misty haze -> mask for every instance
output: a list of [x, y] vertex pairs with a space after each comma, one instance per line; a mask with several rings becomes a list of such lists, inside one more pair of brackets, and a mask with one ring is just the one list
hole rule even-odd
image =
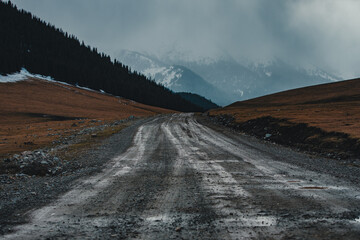
[[360, 0], [180, 0], [0, 0], [0, 239], [360, 239]]

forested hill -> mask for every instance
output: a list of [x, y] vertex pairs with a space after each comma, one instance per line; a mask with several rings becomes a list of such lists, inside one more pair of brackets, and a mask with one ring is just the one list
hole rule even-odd
[[211, 100], [205, 98], [197, 94], [195, 94], [187, 92], [180, 92], [176, 94], [178, 94], [183, 98], [200, 107], [205, 111], [207, 111], [211, 109], [215, 109], [220, 107], [219, 106], [211, 101]]
[[149, 80], [143, 75], [133, 72], [126, 66], [116, 60], [112, 61], [109, 56], [98, 52], [96, 48], [92, 48], [79, 41], [75, 36], [68, 34], [52, 25], [41, 20], [30, 13], [23, 10], [19, 10], [10, 2], [5, 3], [0, 1], [0, 73], [3, 74], [19, 71], [22, 67], [33, 73], [51, 76], [56, 80], [91, 88], [97, 90], [101, 89], [109, 93], [150, 105], [181, 111], [201, 111], [200, 108], [185, 100], [168, 89]]

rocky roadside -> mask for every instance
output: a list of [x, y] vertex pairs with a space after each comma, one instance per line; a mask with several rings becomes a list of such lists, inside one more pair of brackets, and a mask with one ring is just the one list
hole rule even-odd
[[241, 123], [236, 122], [234, 117], [230, 115], [217, 115], [215, 116], [207, 116], [213, 124], [221, 125], [246, 134], [256, 137], [265, 141], [276, 143], [292, 148], [299, 151], [317, 155], [323, 157], [335, 159], [339, 161], [345, 161], [345, 163], [360, 167], [360, 140], [352, 138], [347, 134], [336, 132], [326, 132], [318, 128], [309, 126], [303, 123], [293, 123], [285, 119], [281, 119], [273, 118], [269, 116], [251, 120]]
[[[72, 169], [80, 167], [75, 163], [61, 158], [62, 153], [67, 151], [69, 147], [79, 143], [87, 141], [86, 137], [96, 138], [98, 133], [102, 133], [105, 129], [112, 128], [123, 125], [131, 121], [135, 120], [135, 117], [129, 117], [128, 119], [120, 120], [109, 123], [105, 123], [101, 124], [102, 120], [92, 120], [93, 123], [100, 123], [100, 125], [88, 127], [80, 130], [69, 136], [61, 137], [55, 141], [52, 142], [53, 146], [35, 150], [33, 151], [25, 151], [2, 160], [1, 168], [1, 173], [9, 173], [1, 175], [9, 175], [11, 178], [11, 173], [16, 173], [12, 178], [22, 176], [46, 176], [62, 174], [66, 174], [68, 168]], [[72, 124], [76, 126], [76, 123]]]
[[[56, 199], [59, 194], [63, 193], [71, 188], [73, 182], [77, 179], [94, 173], [100, 171], [103, 164], [114, 156], [120, 152], [125, 150], [131, 142], [133, 134], [137, 125], [146, 120], [132, 117], [127, 119], [85, 128], [73, 135], [58, 139], [56, 147], [48, 147], [31, 151], [26, 151], [2, 160], [1, 165], [2, 170], [0, 176], [0, 236], [13, 231], [13, 226], [26, 222], [28, 218], [27, 213], [33, 209], [46, 204]], [[66, 159], [66, 153], [70, 151], [72, 147], [79, 145], [83, 148], [80, 155], [74, 156], [74, 159]], [[103, 131], [110, 129], [114, 131], [125, 128], [118, 133], [111, 132], [110, 137], [101, 138]], [[97, 139], [96, 144], [82, 144], [89, 139]]]
[[[268, 152], [275, 151], [282, 154], [281, 162], [285, 162], [297, 165], [309, 170], [330, 175], [358, 186], [360, 183], [360, 160], [359, 156], [343, 158], [339, 157], [339, 155], [329, 155], [326, 151], [322, 152], [318, 152], [311, 150], [306, 150], [295, 145], [280, 144], [274, 141], [270, 138], [266, 138], [265, 131], [268, 133], [269, 129], [265, 130], [263, 128], [263, 134], [259, 135], [254, 134], [250, 131], [244, 131], [238, 127], [234, 127], [233, 123], [230, 118], [226, 117], [222, 119], [210, 117], [207, 114], [197, 115], [196, 120], [209, 127], [226, 135], [236, 132], [237, 134], [241, 135], [241, 139], [245, 139], [244, 144], [253, 143], [250, 145], [260, 151]], [[290, 149], [301, 154], [305, 153], [307, 157], [300, 161], [292, 156], [287, 154], [287, 149]], [[309, 179], [310, 183], [313, 179]]]

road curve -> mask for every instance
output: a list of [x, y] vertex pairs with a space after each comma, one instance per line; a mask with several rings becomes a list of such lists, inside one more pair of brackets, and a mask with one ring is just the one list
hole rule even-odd
[[360, 239], [360, 196], [359, 185], [323, 172], [315, 171], [298, 164], [309, 157], [286, 148], [271, 146], [234, 133], [222, 133], [198, 122], [193, 114], [174, 114], [153, 118], [138, 127], [131, 146], [122, 154], [110, 159], [103, 171], [93, 176], [79, 180], [71, 190], [52, 203], [31, 213], [31, 221], [27, 224], [16, 227], [16, 231], [0, 238], [9, 239], [149, 239], [339, 239]]

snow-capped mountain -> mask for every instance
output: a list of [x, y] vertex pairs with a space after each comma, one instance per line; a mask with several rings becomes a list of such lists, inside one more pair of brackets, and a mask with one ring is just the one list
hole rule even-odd
[[175, 92], [188, 92], [198, 94], [211, 100], [220, 105], [224, 105], [231, 101], [226, 95], [226, 94], [205, 80], [200, 76], [184, 66], [164, 63], [154, 57], [151, 57], [135, 52], [124, 50], [117, 54], [117, 60], [129, 66], [133, 70], [137, 71], [152, 79]]
[[249, 62], [239, 62], [230, 57], [224, 57], [217, 59], [201, 59], [196, 61], [176, 59], [174, 56], [162, 60], [139, 53], [128, 51], [123, 51], [117, 55], [117, 59], [128, 65], [133, 69], [142, 73], [176, 92], [190, 92], [198, 94], [210, 99], [220, 105], [227, 105], [233, 102], [243, 100], [290, 89], [340, 80], [339, 78], [328, 73], [314, 66], [308, 67], [302, 67], [294, 66], [279, 59], [274, 59], [264, 62], [259, 63]]
[[280, 60], [281, 59], [274, 59], [265, 63], [253, 63], [241, 64], [233, 59], [228, 58], [204, 64], [204, 61], [190, 62], [179, 62], [201, 76], [209, 82], [223, 91], [227, 93], [232, 102], [252, 98], [269, 94], [290, 89], [340, 80], [339, 78], [320, 69], [315, 67], [307, 68], [297, 67]]

